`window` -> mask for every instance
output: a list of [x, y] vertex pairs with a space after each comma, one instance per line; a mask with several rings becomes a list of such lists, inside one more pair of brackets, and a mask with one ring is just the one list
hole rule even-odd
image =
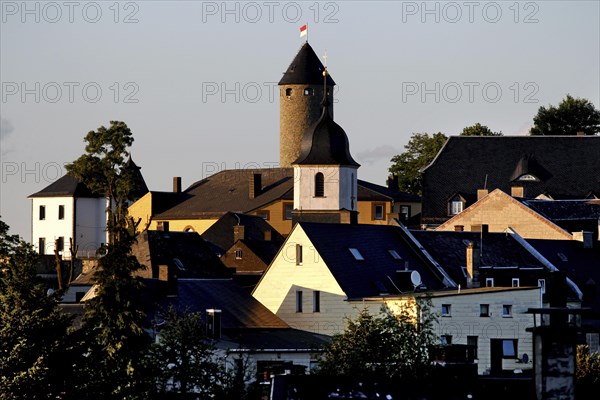
[[520, 286], [520, 282], [519, 278], [512, 278], [512, 287], [518, 287]]
[[442, 317], [450, 317], [451, 315], [451, 305], [449, 304], [442, 304]]
[[320, 312], [320, 291], [313, 291], [313, 312], [316, 312], [314, 313]]
[[478, 357], [478, 336], [467, 336], [467, 345], [472, 347], [472, 353], [473, 359], [477, 359]]
[[236, 249], [235, 252], [235, 259], [240, 260], [243, 258], [243, 253], [242, 249]]
[[364, 258], [358, 249], [354, 248], [349, 248], [349, 250], [354, 257], [355, 259], [360, 261], [364, 260]]
[[302, 265], [303, 259], [303, 250], [302, 245], [298, 244], [296, 244], [296, 265]]
[[486, 287], [494, 287], [494, 279], [492, 278], [486, 278], [485, 284], [486, 282]]
[[440, 336], [441, 344], [444, 345], [451, 345], [452, 343], [452, 335], [442, 335]]
[[459, 213], [463, 211], [464, 203], [461, 201], [452, 201], [451, 204], [451, 209], [450, 214], [453, 215], [459, 214]]
[[409, 219], [410, 217], [410, 206], [401, 206], [400, 209], [400, 216], [403, 221], [405, 221]]
[[309, 87], [308, 87], [304, 89], [304, 95], [306, 96], [310, 96], [314, 95], [314, 89]]
[[315, 174], [315, 192], [314, 196], [317, 197], [324, 197], [324, 177], [323, 173], [319, 172]]
[[40, 237], [38, 243], [39, 250], [38, 251], [40, 255], [45, 255], [45, 249], [46, 245], [45, 243], [45, 239], [44, 237]]
[[296, 290], [296, 313], [302, 313], [303, 311], [302, 305], [303, 299], [303, 292], [298, 290], [297, 292]]
[[64, 205], [59, 205], [58, 210], [58, 218], [59, 220], [63, 220], [64, 218]]
[[503, 339], [502, 342], [502, 353], [503, 351], [502, 357], [505, 358], [517, 358], [518, 351], [517, 348], [517, 339]]
[[39, 220], [45, 220], [45, 207], [44, 205], [40, 205], [39, 208]]
[[385, 204], [379, 203], [380, 204], [375, 203], [377, 204], [373, 204], [372, 215], [372, 219], [375, 220], [381, 220], [385, 219]]
[[283, 216], [284, 220], [292, 220], [293, 203], [283, 203]]
[[544, 294], [545, 294], [545, 279], [538, 279], [538, 287], [542, 288], [541, 289], [541, 293]]
[[502, 312], [502, 316], [505, 317], [512, 317], [512, 305], [503, 305]]
[[256, 212], [256, 215], [264, 219], [265, 220], [269, 220], [270, 216], [270, 211], [268, 210], [260, 210]]
[[291, 97], [292, 93], [292, 88], [286, 88], [285, 93], [287, 98]]
[[392, 257], [396, 260], [402, 260], [402, 257], [398, 254], [396, 250], [388, 250], [388, 251]]
[[64, 237], [58, 237], [56, 240], [56, 250], [59, 251], [59, 252], [64, 250]]
[[489, 304], [480, 304], [480, 317], [488, 317], [490, 316], [489, 309]]

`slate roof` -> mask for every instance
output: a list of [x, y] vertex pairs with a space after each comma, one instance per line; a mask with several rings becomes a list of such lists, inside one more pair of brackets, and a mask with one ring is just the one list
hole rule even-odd
[[215, 246], [215, 250], [223, 254], [235, 243], [234, 236], [234, 225], [240, 225], [244, 226], [246, 242], [249, 246], [255, 242], [264, 242], [265, 232], [271, 230], [272, 239], [271, 244], [275, 243], [277, 250], [284, 240], [283, 236], [276, 231], [273, 227], [260, 216], [251, 215], [240, 213], [227, 212], [212, 225], [201, 235], [203, 239]]
[[255, 240], [249, 239], [251, 240], [239, 240], [243, 243], [258, 257], [268, 266], [275, 257], [279, 251], [283, 242], [284, 241]]
[[[179, 194], [167, 192], [152, 192], [153, 195], [161, 194], [161, 203], [164, 207], [156, 207], [161, 210], [154, 215], [154, 220], [210, 218], [220, 218], [227, 212], [243, 214], [255, 211], [275, 201], [284, 200], [293, 201], [293, 168], [266, 168], [262, 169], [250, 169], [224, 170], [196, 182]], [[393, 191], [381, 186], [358, 180], [358, 201], [389, 201]], [[262, 192], [253, 199], [249, 199], [249, 177], [253, 174], [261, 174], [262, 184]], [[412, 201], [417, 199], [409, 196], [404, 200], [405, 194], [397, 194], [398, 201]]]
[[583, 248], [583, 243], [575, 240], [553, 240], [527, 239], [527, 242], [532, 246], [559, 270], [566, 273], [567, 277], [571, 279], [580, 289], [583, 293], [583, 298], [582, 307], [591, 307], [593, 311], [593, 316], [596, 320], [595, 325], [600, 332], [600, 242], [596, 241], [593, 244], [593, 248], [589, 249]]
[[349, 140], [343, 128], [334, 121], [329, 111], [329, 103], [325, 97], [323, 104], [321, 116], [313, 125], [308, 128], [304, 134], [302, 141], [299, 156], [292, 164], [305, 165], [337, 165], [359, 167], [360, 165], [352, 158], [349, 148]]
[[550, 200], [522, 199], [523, 203], [548, 219], [552, 221], [569, 220], [596, 220], [600, 219], [600, 200], [594, 199], [590, 200], [586, 199], [578, 200]]
[[141, 264], [152, 268], [152, 276], [157, 278], [159, 265], [168, 265], [176, 272], [179, 278], [192, 277], [223, 277], [230, 276], [231, 272], [220, 260], [197, 232], [153, 231], [144, 231], [138, 238], [137, 242], [132, 248], [132, 252]]
[[478, 232], [468, 232], [411, 230], [412, 234], [453, 279], [455, 282], [465, 284], [466, 280], [462, 268], [466, 266], [466, 247], [469, 242], [475, 243], [481, 250], [481, 266], [502, 267], [539, 268], [544, 268], [543, 264], [508, 234], [504, 233], [489, 233], [482, 235]]
[[[589, 193], [600, 193], [600, 136], [504, 136], [494, 137], [462, 136], [452, 136], [447, 141], [432, 163], [423, 170], [422, 224], [435, 224], [443, 222], [448, 219], [448, 201], [454, 194], [459, 193], [465, 198], [467, 207], [475, 202], [477, 189], [487, 188], [490, 192], [497, 188], [507, 193], [511, 193], [511, 180], [520, 173], [530, 169], [541, 181], [520, 182], [525, 186], [525, 197], [532, 198], [544, 193], [555, 199], [580, 199], [588, 197]], [[524, 159], [531, 161], [532, 156], [535, 160], [535, 169], [532, 162], [525, 163]]]
[[[415, 270], [419, 272], [423, 284], [429, 291], [443, 288], [442, 280], [432, 270], [431, 266], [427, 264], [403, 237], [399, 227], [390, 225], [346, 224], [331, 224], [298, 222], [300, 226], [306, 233], [319, 255], [328, 267], [342, 289], [350, 299], [357, 299], [381, 295], [383, 287], [390, 294], [398, 294], [398, 290], [391, 284], [390, 279], [395, 280], [396, 271], [405, 269], [406, 264], [410, 270]], [[356, 248], [364, 256], [364, 261], [356, 260], [348, 248]], [[388, 250], [395, 250], [402, 259], [394, 259]], [[399, 290], [414, 292], [413, 288], [404, 287]]]
[[[156, 308], [149, 313], [152, 321], [159, 309], [166, 309], [171, 305], [181, 311], [199, 312], [205, 315], [206, 309], [222, 309], [222, 317], [221, 321], [223, 330], [236, 329], [276, 329], [289, 328], [288, 324], [283, 321], [250, 295], [247, 291], [230, 279], [177, 279], [178, 291], [177, 296], [162, 297], [150, 295], [150, 301], [156, 300]], [[159, 282], [155, 280], [145, 280], [146, 286], [152, 290], [156, 288]]]
[[35, 193], [28, 196], [28, 198], [47, 197], [65, 197], [88, 198], [98, 198], [103, 196], [92, 192], [88, 187], [73, 176], [69, 174], [66, 174], [54, 182], [38, 192]]
[[[324, 67], [320, 60], [308, 42], [305, 42], [301, 47], [281, 79], [278, 84], [280, 85], [299, 84], [323, 84], [324, 82], [323, 73]], [[327, 86], [332, 86], [336, 84], [328, 73], [327, 78]]]
[[124, 168], [128, 170], [135, 183], [134, 189], [133, 189], [131, 194], [133, 199], [137, 200], [147, 193], [149, 191], [144, 179], [141, 173], [141, 169], [132, 159], [131, 154], [126, 162]]
[[369, 200], [370, 193], [374, 193], [373, 200], [381, 199], [381, 196], [385, 196], [397, 202], [420, 202], [421, 198], [418, 196], [408, 193], [390, 189], [386, 186], [378, 185], [373, 183], [358, 179], [358, 185], [359, 187], [358, 192], [360, 200]]

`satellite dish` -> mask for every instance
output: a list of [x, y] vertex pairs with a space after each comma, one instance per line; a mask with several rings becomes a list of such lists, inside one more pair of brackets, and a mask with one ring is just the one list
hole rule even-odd
[[410, 276], [411, 280], [411, 284], [412, 283], [414, 287], [418, 287], [422, 282], [420, 274], [418, 271], [412, 271]]

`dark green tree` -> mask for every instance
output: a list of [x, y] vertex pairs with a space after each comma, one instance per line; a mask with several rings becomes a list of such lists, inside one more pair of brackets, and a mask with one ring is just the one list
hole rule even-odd
[[114, 236], [120, 233], [119, 227], [127, 225], [127, 210], [129, 203], [134, 200], [136, 189], [140, 183], [139, 178], [127, 165], [130, 155], [129, 148], [134, 140], [132, 132], [123, 121], [111, 121], [108, 128], [101, 126], [95, 131], [88, 132], [84, 139], [87, 144], [85, 148], [86, 153], [72, 163], [66, 165], [67, 172], [85, 183], [87, 187], [95, 193], [105, 195], [109, 201], [107, 227], [109, 235], [109, 242], [120, 239]]
[[460, 135], [461, 136], [503, 136], [502, 132], [494, 132], [488, 127], [479, 123], [464, 128]]
[[[341, 376], [367, 380], [385, 379], [415, 383], [425, 381], [432, 370], [429, 353], [430, 348], [435, 344], [436, 338], [433, 326], [435, 319], [431, 311], [431, 303], [429, 299], [422, 299], [411, 305], [407, 304], [392, 312], [388, 309], [383, 307], [378, 315], [372, 315], [366, 309], [361, 311], [355, 319], [347, 319], [347, 325], [343, 333], [334, 335], [318, 366], [318, 373], [330, 376]], [[419, 315], [419, 321], [415, 315]]]
[[576, 389], [578, 398], [587, 399], [596, 398], [592, 393], [597, 393], [600, 389], [600, 353], [596, 352], [591, 352], [588, 345], [578, 345], [576, 351]]
[[564, 135], [577, 135], [580, 131], [585, 135], [597, 135], [600, 131], [600, 110], [596, 109], [592, 103], [588, 100], [583, 98], [577, 98], [567, 95], [559, 104], [557, 107], [550, 105], [547, 107], [540, 107], [534, 119], [534, 125], [530, 130], [530, 135], [545, 135], [549, 136]]
[[389, 169], [389, 172], [398, 177], [398, 182], [399, 190], [420, 196], [422, 193], [421, 169], [429, 165], [446, 142], [447, 138], [443, 133], [439, 132], [432, 135], [425, 133], [416, 133], [412, 135], [407, 145], [405, 145], [405, 152], [395, 156], [391, 159], [392, 165]]
[[39, 399], [60, 398], [68, 385], [71, 367], [67, 361], [68, 333], [71, 318], [57, 308], [58, 295], [47, 293], [48, 286], [37, 277], [35, 266], [38, 256], [31, 245], [23, 241], [16, 235], [9, 235], [9, 226], [0, 220], [0, 399]]
[[226, 376], [223, 362], [219, 358], [210, 340], [206, 335], [205, 323], [199, 313], [189, 311], [179, 312], [171, 306], [160, 315], [160, 325], [164, 326], [158, 334], [160, 339], [151, 347], [148, 360], [149, 364], [155, 367], [154, 376], [156, 376], [155, 386], [158, 395], [163, 397], [169, 393], [177, 393], [182, 398], [206, 399], [213, 398], [224, 386]]

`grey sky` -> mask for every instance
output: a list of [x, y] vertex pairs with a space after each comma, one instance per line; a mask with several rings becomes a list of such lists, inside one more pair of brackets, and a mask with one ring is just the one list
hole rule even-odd
[[62, 166], [84, 153], [84, 134], [114, 120], [124, 120], [132, 130], [135, 138], [132, 153], [151, 190], [171, 190], [172, 176], [181, 176], [184, 186], [224, 168], [271, 167], [279, 162], [279, 99], [276, 84], [302, 44], [298, 28], [308, 22], [308, 39], [319, 56], [327, 52], [329, 69], [338, 86], [336, 93], [335, 120], [348, 132], [352, 154], [362, 166], [358, 177], [383, 185], [394, 150], [400, 153], [413, 132], [457, 134], [466, 126], [479, 122], [507, 135], [525, 135], [539, 106], [558, 103], [566, 94], [586, 98], [600, 107], [600, 9], [598, 1], [403, 2], [399, 1], [284, 2], [116, 1], [35, 2], [3, 1], [0, 47], [2, 187], [0, 197], [0, 214], [14, 232], [30, 240], [30, 201], [27, 196], [45, 187], [64, 173]]

